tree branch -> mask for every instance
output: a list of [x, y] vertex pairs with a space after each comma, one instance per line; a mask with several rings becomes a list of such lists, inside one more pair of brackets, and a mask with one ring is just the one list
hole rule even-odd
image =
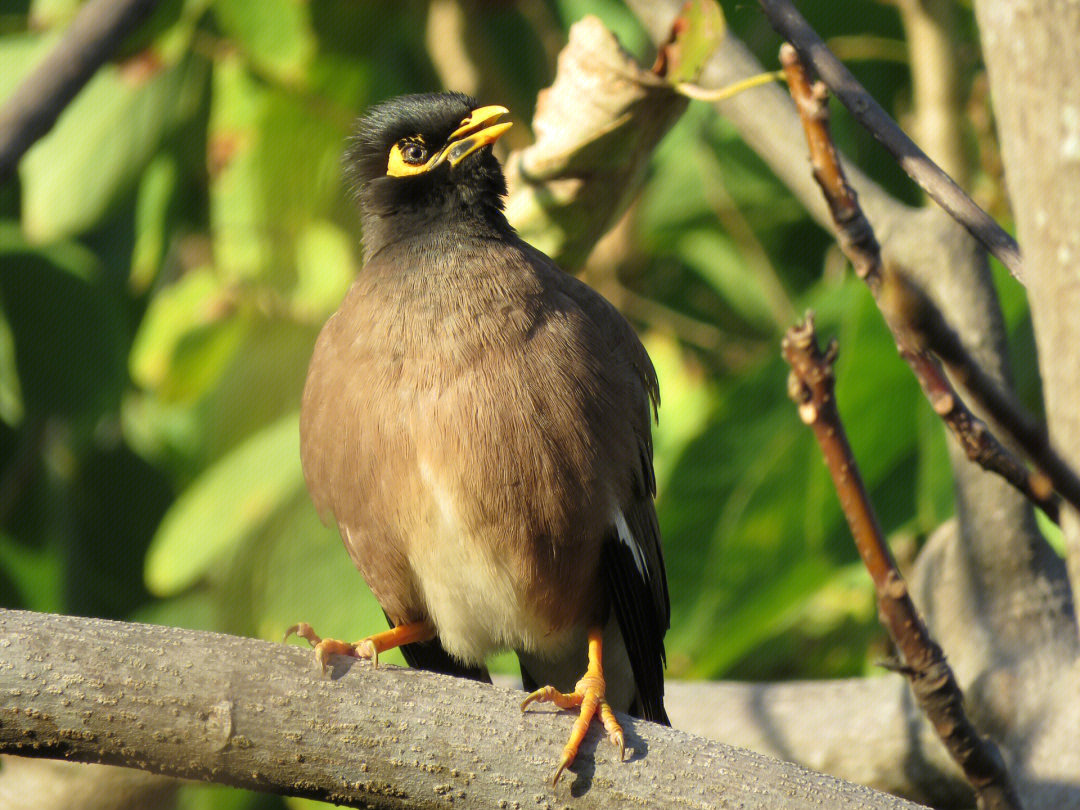
[[[1074, 508], [1080, 511], [1080, 479], [1051, 444], [1046, 427], [1031, 416], [1011, 393], [1001, 388], [974, 360], [936, 307], [924, 292], [901, 276], [896, 275], [889, 295], [893, 300], [892, 309], [903, 313], [903, 322], [911, 331], [914, 341], [934, 353], [946, 366], [950, 372], [1013, 442], [1017, 444], [1040, 472], [1030, 476], [1032, 487], [1041, 491], [1032, 499], [1042, 507], [1039, 497], [1049, 497], [1051, 487], [1059, 492]], [[1056, 507], [1050, 517], [1058, 522]]]
[[[814, 177], [820, 186], [831, 211], [840, 246], [853, 265], [857, 275], [867, 283], [895, 339], [901, 356], [908, 362], [933, 408], [953, 433], [971, 460], [1000, 475], [1046, 512], [1054, 520], [1058, 520], [1058, 505], [1053, 496], [1051, 480], [1041, 474], [1033, 474], [999, 442], [989, 430], [966, 406], [929, 352], [925, 343], [912, 339], [917, 327], [910, 317], [928, 311], [932, 304], [923, 296], [923, 308], [896, 305], [906, 288], [895, 270], [885, 273], [878, 242], [841, 167], [831, 136], [825, 86], [819, 82], [811, 85], [797, 51], [788, 43], [781, 47], [780, 58], [786, 73], [791, 94], [800, 115], [809, 148]], [[989, 376], [980, 370], [976, 378], [989, 381]], [[973, 361], [961, 347], [960, 351], [974, 365]]]
[[835, 379], [833, 369], [838, 345], [833, 341], [823, 354], [819, 348], [811, 314], [805, 322], [790, 329], [783, 340], [783, 353], [792, 370], [788, 387], [803, 422], [811, 427], [820, 446], [858, 550], [875, 586], [881, 620], [904, 660], [897, 669], [909, 679], [914, 696], [974, 788], [980, 810], [1019, 810], [1021, 803], [997, 747], [990, 739], [981, 736], [965, 714], [961, 691], [939, 645], [934, 641], [911, 599], [908, 588], [886, 543], [841, 422], [834, 394]]
[[[997, 718], [995, 728], [1027, 728], [1044, 709], [1016, 697], [1008, 672], [1018, 665], [1050, 673], [1048, 684], [1058, 682], [1078, 649], [1071, 595], [1062, 560], [1037, 530], [1027, 499], [1007, 482], [968, 462], [956, 442], [948, 444], [957, 486], [957, 519], [936, 532], [917, 562], [911, 585], [937, 638], [949, 650], [950, 660], [971, 701]], [[1005, 386], [1009, 380], [1004, 323], [985, 256], [971, 237], [938, 207], [913, 208], [895, 199], [841, 156], [843, 168], [880, 240], [884, 263], [905, 267], [930, 296], [984, 369]], [[831, 215], [820, 189], [807, 169], [804, 135], [788, 92], [769, 84], [714, 105], [822, 227], [832, 228]], [[702, 87], [725, 87], [766, 71], [750, 51], [729, 29], [697, 81]], [[1029, 771], [1017, 771], [1027, 799], [1038, 792], [1044, 807], [1055, 808], [1075, 803], [1076, 794], [1050, 786], [1032, 786], [1031, 772], [1065, 774], [1073, 767], [1073, 750], [1046, 742]], [[799, 731], [784, 755], [813, 767], [856, 776], [838, 764], [850, 735], [815, 742], [810, 731]], [[626, 0], [656, 44], [664, 41], [683, 0]], [[767, 730], [722, 737], [755, 746], [782, 722], [787, 729], [799, 724], [794, 708], [781, 718], [765, 717]], [[922, 758], [928, 729], [912, 718], [904, 756], [914, 762]], [[881, 711], [899, 725], [904, 714], [897, 693], [883, 691], [890, 705]], [[1059, 708], [1050, 712], [1055, 724], [1067, 729], [1077, 718]], [[861, 728], [879, 719], [870, 715], [852, 720]], [[1018, 737], [1005, 745], [1029, 748], [1030, 739]], [[846, 713], [842, 697], [828, 704]], [[882, 785], [873, 774], [862, 779]], [[730, 735], [727, 723], [714, 724]], [[812, 688], [808, 702], [821, 696]], [[734, 714], [743, 717], [738, 702]]]
[[0, 111], [0, 183], [5, 182], [26, 150], [48, 132], [68, 104], [99, 68], [112, 54], [127, 34], [154, 10], [159, 0], [90, 0], [81, 7], [61, 41], [19, 86]]
[[[1080, 410], [1076, 406], [1077, 383], [1080, 378], [1080, 327], [1076, 314], [1080, 309], [1080, 230], [1076, 226], [1076, 213], [1080, 208], [1080, 161], [1077, 157], [1080, 140], [1080, 75], [1070, 57], [1080, 48], [1080, 6], [1041, 0], [975, 0], [974, 5], [987, 70], [992, 87], [994, 113], [1017, 233], [1023, 243], [1031, 284], [1027, 296], [1040, 357], [1039, 369], [1050, 435], [1073, 469], [1080, 469]], [[1080, 513], [1064, 509], [1063, 522], [1066, 556], [1074, 592], [1080, 592]]]
[[623, 716], [630, 757], [620, 764], [595, 728], [590, 732], [569, 780], [555, 791], [547, 784], [572, 718], [561, 711], [520, 713], [521, 694], [447, 676], [386, 666], [377, 670], [350, 659], [337, 659], [329, 678], [320, 673], [307, 649], [217, 634], [129, 623], [0, 610], [0, 752], [138, 767], [153, 772], [359, 806], [380, 808], [529, 807], [574, 798], [575, 808], [676, 807], [710, 808], [725, 805], [771, 809], [781, 795], [786, 808], [915, 808], [913, 804], [792, 765]]
[[1024, 281], [1023, 263], [1018, 244], [911, 140], [888, 114], [831, 52], [789, 0], [758, 0], [773, 27], [795, 47], [804, 63], [811, 66], [856, 119], [892, 154], [899, 164], [920, 187], [1009, 269], [1018, 280]]

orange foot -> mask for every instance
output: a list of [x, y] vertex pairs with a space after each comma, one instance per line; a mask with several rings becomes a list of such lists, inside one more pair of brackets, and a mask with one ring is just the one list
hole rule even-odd
[[580, 707], [580, 711], [553, 778], [552, 785], [556, 784], [564, 771], [574, 760], [592, 719], [599, 709], [600, 719], [611, 741], [619, 750], [619, 761], [623, 759], [625, 748], [623, 731], [605, 697], [606, 685], [602, 670], [602, 629], [593, 627], [589, 632], [588, 665], [586, 673], [576, 684], [574, 692], [568, 694], [560, 692], [551, 686], [545, 686], [530, 694], [522, 704], [523, 712], [532, 702], [550, 702], [563, 709]]
[[343, 655], [370, 660], [377, 668], [379, 653], [407, 644], [426, 641], [434, 637], [434, 629], [430, 622], [421, 621], [398, 626], [370, 636], [353, 643], [349, 643], [334, 639], [323, 639], [317, 635], [310, 625], [302, 622], [292, 626], [286, 631], [285, 640], [295, 634], [307, 640], [315, 650], [315, 658], [325, 673], [331, 655]]

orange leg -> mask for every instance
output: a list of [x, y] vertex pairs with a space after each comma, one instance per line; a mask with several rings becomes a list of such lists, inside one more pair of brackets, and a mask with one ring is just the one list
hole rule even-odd
[[285, 640], [295, 634], [307, 640], [315, 650], [315, 658], [325, 672], [330, 655], [344, 655], [371, 660], [374, 667], [378, 667], [378, 657], [379, 653], [407, 644], [430, 640], [435, 634], [433, 626], [427, 621], [420, 621], [394, 627], [350, 644], [336, 639], [323, 639], [317, 635], [308, 623], [299, 623], [289, 628], [285, 635]]
[[550, 702], [563, 709], [581, 707], [553, 779], [553, 786], [557, 783], [563, 772], [574, 760], [594, 715], [599, 711], [600, 719], [612, 743], [618, 747], [620, 762], [623, 758], [625, 747], [623, 731], [605, 697], [606, 687], [602, 669], [602, 629], [596, 626], [588, 631], [588, 666], [585, 675], [576, 683], [574, 693], [562, 693], [551, 686], [545, 686], [530, 694], [522, 704], [522, 711], [532, 702]]

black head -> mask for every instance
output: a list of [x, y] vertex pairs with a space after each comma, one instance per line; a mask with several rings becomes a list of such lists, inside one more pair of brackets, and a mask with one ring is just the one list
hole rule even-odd
[[507, 111], [501, 107], [480, 107], [475, 100], [461, 93], [434, 93], [396, 97], [369, 110], [358, 122], [345, 157], [347, 175], [353, 184], [361, 212], [365, 243], [369, 255], [391, 241], [444, 225], [469, 224], [506, 229], [502, 209], [506, 186], [500, 165], [489, 147], [511, 124], [494, 122]]

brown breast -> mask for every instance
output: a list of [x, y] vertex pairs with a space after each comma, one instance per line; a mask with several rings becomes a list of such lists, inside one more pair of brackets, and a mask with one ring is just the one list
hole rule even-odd
[[[597, 566], [601, 539], [610, 526], [616, 504], [623, 503], [638, 465], [639, 436], [648, 434], [648, 360], [631, 328], [605, 301], [526, 246], [491, 241], [456, 247], [453, 267], [441, 260], [443, 249], [414, 255], [406, 249], [372, 259], [318, 339], [302, 401], [301, 444], [305, 475], [317, 508], [334, 516], [353, 558], [392, 621], [407, 621], [427, 616], [440, 586], [451, 582], [467, 601], [469, 588], [456, 584], [469, 573], [450, 569], [455, 558], [483, 574], [486, 566], [509, 582], [503, 601], [523, 601], [551, 632], [594, 618]], [[508, 622], [528, 623], [506, 604]], [[448, 554], [454, 542], [470, 545]]]

